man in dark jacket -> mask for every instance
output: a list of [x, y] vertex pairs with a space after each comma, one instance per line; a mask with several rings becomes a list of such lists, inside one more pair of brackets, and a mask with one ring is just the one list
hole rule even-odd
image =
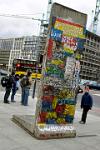
[[7, 84], [5, 89], [4, 102], [4, 103], [8, 103], [9, 104], [8, 98], [9, 98], [12, 87], [12, 86], [14, 82], [15, 71], [14, 73], [14, 70], [11, 74], [10, 76], [9, 74], [9, 80], [8, 78]]
[[87, 115], [88, 111], [92, 108], [93, 104], [93, 100], [91, 95], [89, 93], [89, 88], [87, 85], [85, 88], [85, 92], [82, 97], [81, 102], [81, 107], [83, 110], [82, 117], [80, 122], [81, 124], [85, 124], [86, 122]]

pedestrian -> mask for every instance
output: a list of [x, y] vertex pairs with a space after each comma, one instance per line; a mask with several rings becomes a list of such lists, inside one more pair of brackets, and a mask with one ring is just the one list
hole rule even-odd
[[88, 111], [91, 110], [91, 109], [93, 105], [93, 99], [91, 95], [89, 93], [89, 87], [87, 86], [85, 86], [85, 92], [82, 97], [81, 102], [81, 109], [83, 109], [82, 115], [80, 123], [83, 124], [87, 123], [86, 122], [87, 116]]
[[21, 102], [22, 105], [27, 106], [28, 105], [28, 101], [29, 91], [32, 83], [31, 76], [32, 72], [31, 71], [27, 71], [27, 75], [26, 75], [21, 79], [20, 83], [22, 91]]
[[15, 73], [16, 72], [12, 71], [11, 75], [8, 76], [7, 85], [6, 83], [5, 92], [4, 99], [4, 103], [8, 103], [9, 104], [8, 98], [9, 98], [11, 92], [12, 86], [14, 82], [14, 79]]
[[12, 89], [11, 102], [16, 102], [14, 99], [14, 97], [16, 93], [19, 88], [19, 75], [17, 73], [14, 78], [14, 80], [13, 84]]

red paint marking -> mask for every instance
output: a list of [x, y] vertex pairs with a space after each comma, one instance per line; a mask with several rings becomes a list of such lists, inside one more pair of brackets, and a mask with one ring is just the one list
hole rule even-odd
[[82, 25], [71, 22], [70, 22], [66, 20], [60, 19], [62, 18], [57, 18], [56, 21], [60, 21], [59, 22], [71, 25], [83, 28], [83, 26]]

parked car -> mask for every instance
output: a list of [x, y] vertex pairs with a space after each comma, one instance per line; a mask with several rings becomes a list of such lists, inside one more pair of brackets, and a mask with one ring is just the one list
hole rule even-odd
[[100, 90], [100, 84], [88, 84], [89, 88], [92, 89]]
[[8, 72], [4, 70], [0, 69], [0, 74], [1, 76], [5, 76], [8, 75]]

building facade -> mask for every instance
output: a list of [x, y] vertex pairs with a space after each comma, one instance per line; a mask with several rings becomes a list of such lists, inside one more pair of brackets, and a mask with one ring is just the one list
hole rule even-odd
[[86, 31], [86, 41], [84, 47], [84, 52], [83, 56], [81, 60], [81, 67], [80, 78], [83, 79], [87, 80], [96, 81], [100, 82], [100, 36], [94, 34], [88, 31]]
[[13, 39], [0, 39], [0, 69], [7, 69], [8, 67], [10, 54], [13, 46]]
[[[0, 39], [0, 69], [2, 69], [6, 70], [11, 71], [12, 67], [13, 59], [16, 58], [21, 58], [33, 60], [38, 60], [39, 56], [39, 55], [40, 50], [41, 46], [42, 39], [41, 42], [38, 41], [40, 40], [38, 36], [27, 36], [25, 37], [16, 38]], [[40, 45], [38, 44], [40, 43]]]
[[20, 38], [13, 38], [12, 49], [10, 51], [9, 60], [8, 65], [8, 69], [7, 67], [8, 71], [11, 71], [12, 67], [13, 59], [16, 58], [21, 58], [24, 41], [24, 38], [22, 37]]

